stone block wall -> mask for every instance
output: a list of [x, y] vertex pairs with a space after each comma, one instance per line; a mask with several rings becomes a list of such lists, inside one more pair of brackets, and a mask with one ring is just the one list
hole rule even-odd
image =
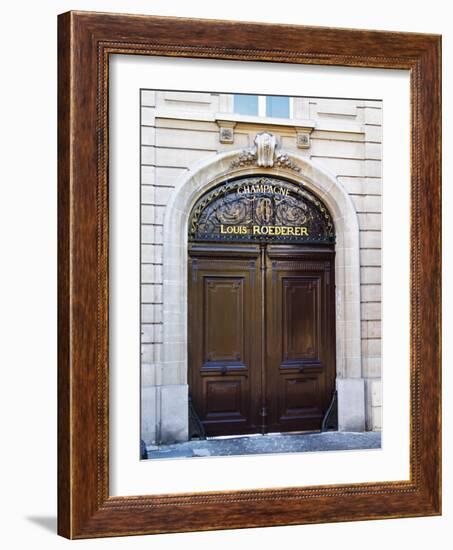
[[[176, 405], [187, 394], [187, 376], [185, 364], [181, 357], [163, 358], [163, 256], [166, 247], [163, 231], [165, 208], [192, 165], [213, 158], [220, 152], [249, 148], [257, 132], [267, 130], [278, 137], [280, 147], [289, 152], [294, 151], [330, 172], [348, 192], [357, 212], [360, 230], [361, 312], [361, 352], [362, 375], [365, 385], [366, 429], [381, 430], [381, 227], [382, 193], [381, 165], [382, 149], [382, 104], [375, 101], [310, 98], [293, 98], [293, 119], [260, 119], [234, 114], [232, 96], [222, 94], [152, 91], [143, 90], [141, 94], [141, 209], [142, 213], [141, 250], [142, 285], [141, 289], [142, 317], [142, 432], [146, 443], [185, 439], [184, 428], [187, 424], [187, 410]], [[297, 147], [297, 134], [302, 129], [310, 132], [310, 147], [302, 149]], [[220, 127], [233, 127], [234, 143], [220, 143]], [[176, 419], [170, 426], [166, 420], [170, 408]]]

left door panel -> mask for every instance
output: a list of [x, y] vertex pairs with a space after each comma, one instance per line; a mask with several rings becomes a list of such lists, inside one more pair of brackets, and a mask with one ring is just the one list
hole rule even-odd
[[204, 426], [208, 436], [252, 433], [258, 430], [259, 420], [258, 416], [261, 381], [261, 349], [259, 248], [252, 246], [191, 247], [189, 259], [189, 389], [194, 407]]

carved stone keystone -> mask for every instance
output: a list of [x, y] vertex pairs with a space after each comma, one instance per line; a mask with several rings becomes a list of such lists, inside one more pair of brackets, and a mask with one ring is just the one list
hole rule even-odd
[[277, 139], [272, 133], [262, 132], [257, 134], [255, 138], [254, 142], [256, 146], [256, 153], [257, 157], [256, 164], [261, 167], [272, 167], [274, 163], [274, 155], [277, 143]]

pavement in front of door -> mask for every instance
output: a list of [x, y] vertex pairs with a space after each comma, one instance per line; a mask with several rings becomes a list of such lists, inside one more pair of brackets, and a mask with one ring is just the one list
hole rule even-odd
[[186, 442], [164, 445], [147, 447], [148, 459], [180, 458], [197, 457], [244, 455], [255, 454], [265, 454], [328, 451], [370, 449], [381, 449], [381, 432], [317, 432], [315, 433], [293, 434], [272, 434], [210, 439], [204, 440], [193, 440]]

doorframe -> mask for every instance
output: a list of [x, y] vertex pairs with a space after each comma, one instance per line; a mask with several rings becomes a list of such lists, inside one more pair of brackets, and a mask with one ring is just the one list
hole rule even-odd
[[[335, 176], [298, 153], [283, 151], [289, 160], [288, 167], [259, 168], [255, 166], [241, 166], [240, 157], [242, 150], [211, 154], [193, 166], [176, 184], [175, 192], [166, 208], [163, 229], [163, 333], [162, 384], [160, 389], [179, 401], [188, 399], [187, 361], [188, 331], [187, 300], [188, 221], [190, 211], [199, 197], [226, 179], [257, 175], [280, 177], [297, 184], [301, 183], [321, 199], [330, 211], [335, 226], [336, 242], [335, 250], [336, 310], [336, 361], [339, 431], [363, 431], [365, 427], [365, 388], [362, 376], [361, 353], [360, 268], [359, 226], [357, 214], [350, 196]], [[161, 407], [156, 413], [161, 418], [156, 418], [162, 442], [187, 439], [187, 412], [174, 413], [174, 407]]]

